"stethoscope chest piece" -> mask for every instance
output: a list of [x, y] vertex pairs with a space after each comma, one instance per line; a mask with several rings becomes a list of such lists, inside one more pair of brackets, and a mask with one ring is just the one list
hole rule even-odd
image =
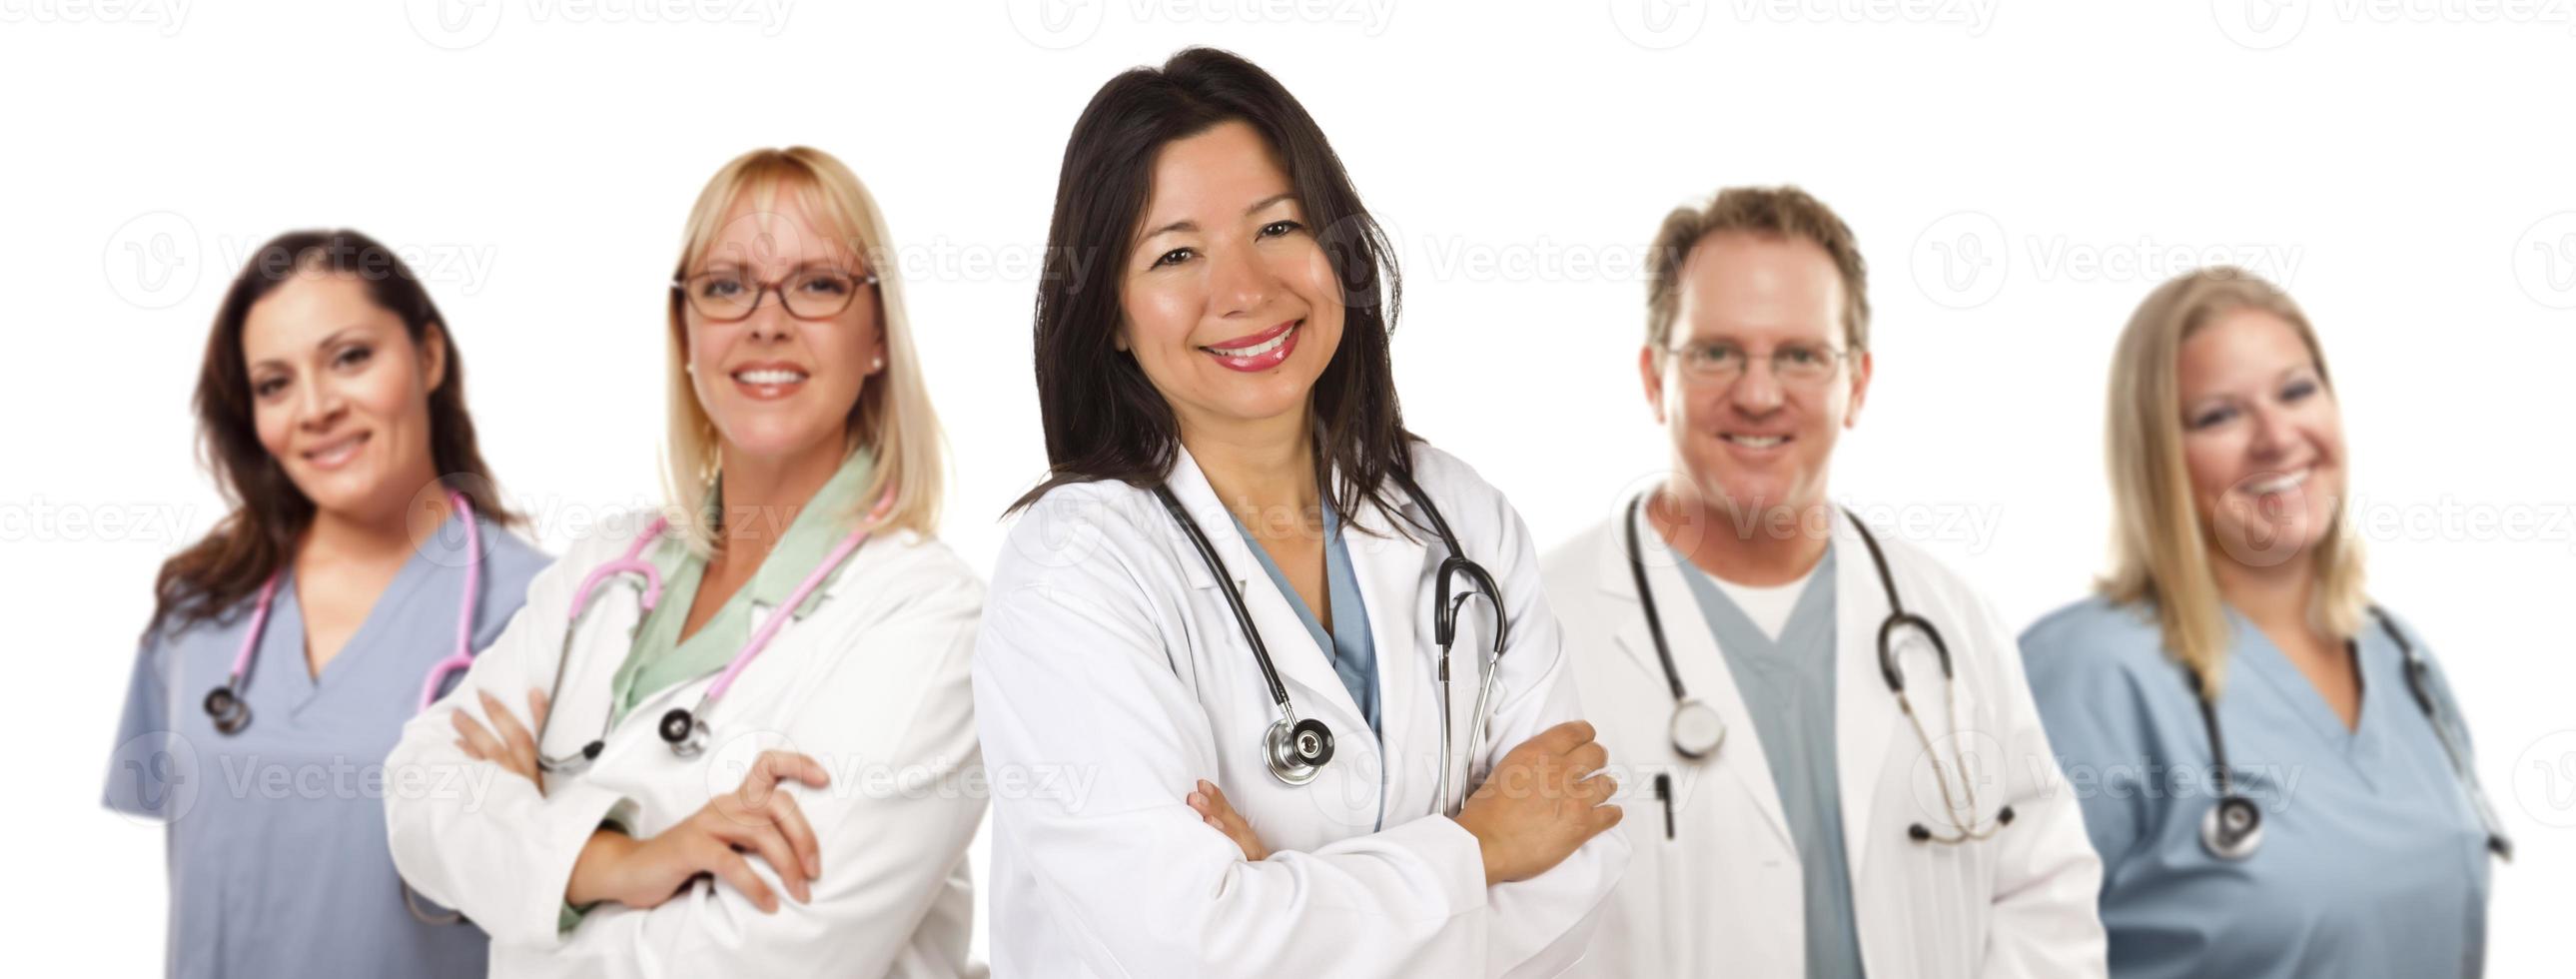
[[1334, 738], [1328, 726], [1316, 719], [1297, 720], [1292, 717], [1283, 717], [1272, 724], [1264, 734], [1264, 761], [1269, 772], [1283, 783], [1293, 786], [1302, 786], [1311, 783], [1334, 754]]
[[[695, 758], [702, 753], [709, 736], [709, 728], [704, 722], [696, 719], [692, 711], [686, 708], [674, 708], [664, 714], [658, 725], [658, 733], [676, 756], [683, 758]], [[586, 746], [585, 755], [591, 754]]]
[[235, 734], [247, 726], [251, 713], [246, 703], [237, 696], [231, 684], [227, 683], [210, 691], [204, 701], [204, 708], [218, 731], [226, 735]]
[[2201, 836], [2205, 847], [2214, 857], [2234, 861], [2246, 859], [2258, 849], [2263, 835], [2262, 815], [2251, 799], [2241, 796], [2229, 795], [2222, 798], [2206, 812], [2201, 825]]
[[1702, 760], [1714, 755], [1724, 740], [1726, 726], [1718, 713], [1702, 701], [1693, 698], [1684, 700], [1676, 708], [1668, 725], [1673, 749], [1687, 759]]

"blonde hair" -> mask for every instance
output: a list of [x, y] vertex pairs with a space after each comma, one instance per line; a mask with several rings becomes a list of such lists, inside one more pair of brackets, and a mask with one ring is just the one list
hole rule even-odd
[[[673, 280], [681, 279], [711, 250], [730, 209], [747, 196], [758, 209], [768, 212], [781, 194], [791, 194], [879, 278], [874, 290], [886, 360], [882, 370], [866, 382], [847, 419], [848, 451], [868, 448], [875, 464], [860, 505], [839, 518], [852, 527], [891, 490], [895, 501], [878, 526], [934, 535], [944, 490], [944, 437], [926, 390], [903, 301], [903, 285], [881, 211], [862, 182], [835, 157], [813, 148], [796, 147], [753, 150], [730, 161], [707, 182], [690, 213]], [[668, 425], [665, 467], [666, 495], [693, 548], [703, 555], [715, 550], [714, 528], [699, 518], [712, 489], [703, 475], [716, 464], [720, 436], [696, 395], [689, 376], [685, 296], [674, 288], [668, 304]]]
[[[2322, 386], [2334, 389], [2323, 353], [2310, 322], [2288, 295], [2271, 283], [2238, 268], [2219, 266], [2199, 269], [2164, 283], [2144, 300], [2126, 325], [2116, 348], [2109, 385], [2106, 457], [2115, 507], [2112, 572], [2097, 584], [2101, 593], [2117, 603], [2151, 605], [2158, 616], [2167, 651], [2193, 674], [2212, 698], [2221, 690], [2229, 636], [2206, 529], [2196, 507], [2184, 456], [2177, 361], [2182, 344], [2192, 333], [2230, 312], [2252, 308], [2287, 321], [2312, 356]], [[2340, 638], [2357, 634], [2368, 603], [2364, 590], [2362, 547], [2346, 525], [2344, 506], [2337, 500], [2337, 512], [2309, 556], [2318, 572], [2308, 611], [2310, 624]]]

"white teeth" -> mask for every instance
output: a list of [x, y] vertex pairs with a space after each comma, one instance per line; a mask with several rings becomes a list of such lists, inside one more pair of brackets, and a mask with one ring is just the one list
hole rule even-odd
[[351, 456], [364, 437], [352, 437], [340, 442], [306, 452], [305, 456], [308, 460], [316, 462], [336, 462]]
[[1301, 324], [1292, 327], [1267, 341], [1244, 348], [1228, 348], [1212, 347], [1206, 348], [1222, 356], [1233, 357], [1255, 357], [1274, 352], [1285, 344], [1289, 338], [1302, 328]]
[[756, 369], [736, 372], [733, 376], [740, 381], [756, 385], [776, 385], [797, 382], [806, 379], [807, 375], [802, 372], [788, 369]]
[[1786, 435], [1763, 436], [1727, 435], [1725, 439], [1736, 444], [1754, 448], [1768, 448], [1784, 443], [1787, 439]]
[[2302, 485], [2313, 470], [2304, 468], [2266, 481], [2249, 484], [2246, 491], [2257, 495], [2287, 492]]

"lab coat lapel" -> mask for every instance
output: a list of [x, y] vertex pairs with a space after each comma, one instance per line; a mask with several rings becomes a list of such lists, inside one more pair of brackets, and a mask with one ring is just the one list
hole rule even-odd
[[[1877, 630], [1891, 609], [1866, 544], [1859, 538], [1847, 514], [1837, 507], [1832, 521], [1834, 546], [1839, 552], [1836, 567], [1836, 754], [1847, 858], [1853, 878], [1858, 882], [1872, 843], [1884, 834], [1874, 818], [1873, 802], [1889, 760], [1888, 739], [1898, 722], [1897, 706], [1883, 679], [1877, 654]], [[1942, 681], [1932, 656], [1920, 656], [1903, 663], [1919, 709], [1941, 710]], [[1902, 577], [1891, 556], [1891, 574]], [[1919, 609], [1928, 596], [1913, 599]]]
[[[640, 589], [633, 575], [622, 575], [599, 584], [588, 612], [578, 621], [569, 658], [574, 672], [563, 678], [545, 730], [539, 732], [541, 751], [551, 755], [570, 754], [597, 737], [608, 743], [591, 770], [616, 770], [630, 751], [666, 752], [652, 725], [668, 708], [693, 706], [724, 667], [648, 694], [609, 732], [600, 727], [610, 714], [614, 675], [631, 651], [635, 632], [644, 617]], [[766, 670], [789, 669], [796, 658], [782, 655], [801, 641], [816, 641], [812, 635], [799, 633], [816, 614], [835, 603], [855, 600], [849, 593], [862, 568], [883, 545], [873, 536], [845, 559], [842, 567], [818, 590], [823, 597], [808, 615], [785, 624], [766, 649], [745, 668], [732, 691], [711, 706], [703, 720], [726, 737], [740, 733], [727, 726], [762, 687], [750, 682]], [[676, 572], [680, 543], [668, 538], [646, 551], [646, 558], [668, 575]], [[754, 632], [781, 609], [754, 604], [750, 628]], [[550, 673], [531, 673], [532, 682], [551, 685], [555, 678]], [[565, 669], [566, 658], [545, 666], [548, 671]], [[737, 647], [725, 660], [727, 666], [740, 651]]]
[[[1437, 714], [1425, 718], [1418, 706], [1437, 694], [1436, 686], [1426, 691], [1426, 679], [1436, 679], [1437, 645], [1420, 641], [1418, 629], [1429, 621], [1426, 571], [1434, 568], [1425, 542], [1404, 534], [1403, 521], [1365, 502], [1344, 535], [1376, 653], [1382, 740], [1386, 762], [1389, 823], [1395, 815], [1429, 811], [1436, 804], [1417, 797], [1409, 790], [1437, 777], [1435, 771], [1417, 768], [1409, 762], [1437, 750]], [[1483, 632], [1462, 630], [1451, 665], [1452, 687], [1473, 686], [1477, 660], [1466, 639]], [[1463, 739], [1464, 731], [1452, 731], [1453, 738]], [[1464, 717], [1464, 711], [1452, 710], [1451, 717]], [[1435, 723], [1427, 728], [1418, 724], [1425, 719]]]
[[[1321, 717], [1336, 733], [1340, 750], [1371, 750], [1350, 742], [1367, 742], [1367, 723], [1323, 649], [1318, 648], [1285, 594], [1271, 581], [1187, 449], [1180, 449], [1167, 484], [1186, 512], [1196, 521], [1240, 593], [1253, 624], [1301, 717]], [[1172, 547], [1196, 587], [1214, 589], [1194, 548], [1180, 529], [1173, 527]], [[1236, 646], [1244, 642], [1221, 595], [1211, 595], [1203, 607], [1214, 609], [1222, 632]], [[1145, 503], [1166, 520], [1159, 503], [1148, 497]], [[1364, 593], [1370, 591], [1368, 578], [1360, 579]], [[1380, 646], [1380, 663], [1387, 660], [1386, 647]], [[1241, 655], [1251, 656], [1248, 646]]]
[[[1675, 666], [1688, 694], [1715, 710], [1724, 723], [1724, 737], [1715, 755], [1694, 765], [1673, 752], [1685, 778], [1720, 769], [1747, 795], [1780, 845], [1792, 848], [1775, 781], [1756, 728], [1714, 636], [1682, 575], [1680, 560], [1640, 512], [1635, 519], [1641, 557]], [[1595, 577], [1619, 624], [1616, 640], [1646, 675], [1660, 681], [1666, 678], [1627, 561], [1625, 525], [1608, 534], [1599, 553]], [[1674, 705], [1648, 711], [1669, 725]]]

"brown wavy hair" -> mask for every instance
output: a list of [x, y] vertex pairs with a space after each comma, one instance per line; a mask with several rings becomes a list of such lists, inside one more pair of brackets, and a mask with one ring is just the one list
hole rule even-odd
[[251, 306], [306, 270], [352, 275], [364, 282], [373, 303], [401, 317], [410, 341], [420, 346], [435, 327], [445, 344], [445, 377], [428, 395], [433, 466], [447, 487], [464, 494], [480, 516], [509, 527], [523, 520], [501, 506], [497, 485], [480, 453], [464, 393], [464, 365], [453, 336], [421, 282], [390, 248], [354, 230], [291, 231], [262, 245], [237, 274], [222, 301], [208, 338], [193, 399], [200, 460], [213, 476], [232, 510], [203, 538], [166, 560], [157, 574], [155, 611], [144, 634], [181, 629], [219, 617], [253, 594], [291, 558], [295, 544], [314, 517], [316, 508], [259, 440], [254, 420], [252, 387], [244, 357], [243, 332]]

